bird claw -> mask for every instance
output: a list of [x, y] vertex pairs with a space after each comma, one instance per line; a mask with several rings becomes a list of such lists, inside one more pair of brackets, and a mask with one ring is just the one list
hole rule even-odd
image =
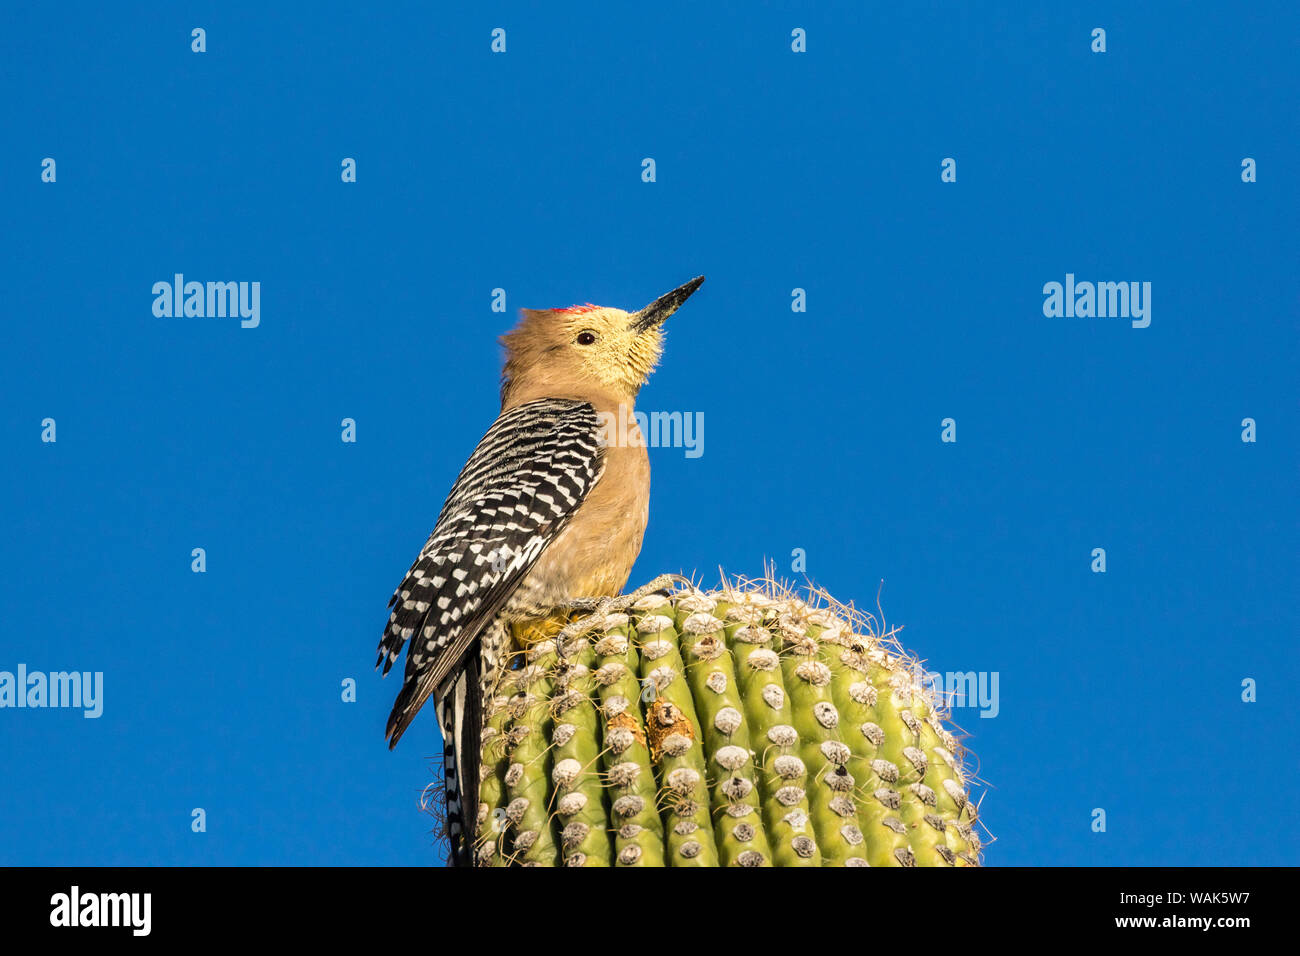
[[565, 610], [587, 612], [584, 617], [569, 623], [556, 636], [556, 653], [560, 660], [565, 660], [564, 645], [575, 638], [585, 634], [601, 623], [612, 613], [625, 613], [643, 598], [655, 593], [669, 594], [676, 585], [694, 586], [690, 580], [678, 574], [662, 574], [629, 594], [613, 597], [589, 598], [576, 598], [567, 603]]

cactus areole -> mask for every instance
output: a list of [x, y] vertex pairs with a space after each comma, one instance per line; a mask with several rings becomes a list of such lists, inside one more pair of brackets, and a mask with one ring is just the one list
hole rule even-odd
[[611, 614], [558, 652], [554, 641], [541, 641], [518, 653], [486, 705], [474, 862], [482, 866], [978, 866], [981, 846], [963, 764], [964, 750], [944, 724], [944, 713], [918, 683], [915, 661], [873, 631], [872, 620], [838, 605], [818, 606], [765, 582], [730, 585], [710, 594], [692, 589], [645, 598], [628, 614]]

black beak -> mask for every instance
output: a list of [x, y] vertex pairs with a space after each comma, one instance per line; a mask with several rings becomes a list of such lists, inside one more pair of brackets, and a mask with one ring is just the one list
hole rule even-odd
[[629, 328], [634, 332], [639, 334], [659, 325], [676, 311], [690, 295], [694, 293], [703, 282], [705, 277], [698, 276], [670, 292], [660, 297], [644, 308], [629, 317]]

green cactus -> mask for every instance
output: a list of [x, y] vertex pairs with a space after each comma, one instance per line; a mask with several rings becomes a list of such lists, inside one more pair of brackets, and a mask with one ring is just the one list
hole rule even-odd
[[770, 582], [746, 582], [708, 593], [692, 589], [642, 599], [629, 614], [607, 614], [589, 634], [576, 637], [558, 655], [554, 641], [542, 641], [518, 653], [486, 706], [475, 856], [478, 865], [603, 866], [979, 866], [981, 848], [960, 745], [943, 723], [944, 712], [916, 682], [914, 660], [872, 630], [873, 620], [816, 594], [809, 603]]

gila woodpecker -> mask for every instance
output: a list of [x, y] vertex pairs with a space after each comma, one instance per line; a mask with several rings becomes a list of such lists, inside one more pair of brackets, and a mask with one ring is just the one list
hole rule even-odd
[[[385, 676], [409, 639], [405, 676], [385, 730], [391, 749], [432, 694], [444, 742], [447, 830], [455, 863], [468, 864], [471, 853], [461, 801], [477, 806], [480, 726], [483, 703], [516, 645], [556, 637], [575, 608], [609, 610], [626, 583], [640, 549], [648, 518], [649, 464], [645, 444], [631, 415], [636, 396], [662, 354], [662, 323], [705, 281], [701, 275], [634, 313], [589, 304], [565, 309], [523, 310], [517, 327], [501, 339], [506, 351], [501, 390], [501, 413], [471, 455], [447, 497], [430, 536], [388, 604], [392, 610], [378, 650]], [[627, 435], [627, 442], [609, 442], [610, 434]]]

